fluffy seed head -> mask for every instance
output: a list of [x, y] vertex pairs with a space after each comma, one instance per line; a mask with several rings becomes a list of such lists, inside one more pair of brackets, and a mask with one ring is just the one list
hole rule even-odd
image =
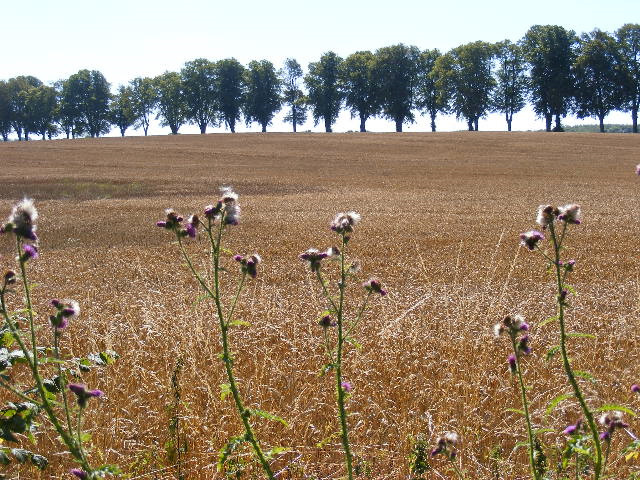
[[10, 225], [10, 228], [6, 231], [13, 231], [17, 236], [33, 242], [37, 241], [36, 231], [36, 227], [35, 223], [38, 217], [38, 213], [36, 208], [32, 199], [24, 198], [21, 202], [17, 203], [13, 208], [7, 224], [5, 228]]
[[331, 223], [330, 228], [337, 233], [344, 234], [353, 232], [355, 225], [360, 221], [361, 217], [359, 214], [353, 211], [343, 213], [338, 213], [335, 217]]
[[520, 244], [526, 247], [530, 250], [534, 250], [540, 241], [544, 240], [544, 236], [541, 232], [534, 230], [533, 230], [520, 234]]
[[538, 209], [536, 222], [541, 226], [543, 230], [550, 224], [554, 221], [554, 210], [553, 206], [549, 205], [540, 205]]
[[580, 205], [574, 204], [568, 204], [563, 206], [559, 207], [559, 211], [558, 220], [560, 220], [570, 224], [581, 224], [580, 216], [581, 212]]

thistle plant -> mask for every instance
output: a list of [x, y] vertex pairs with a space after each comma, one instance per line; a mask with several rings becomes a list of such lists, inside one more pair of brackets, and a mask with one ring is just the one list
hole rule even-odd
[[445, 457], [451, 466], [457, 478], [464, 480], [464, 476], [456, 462], [458, 448], [459, 438], [458, 434], [454, 432], [447, 432], [436, 440], [436, 446], [431, 451], [431, 456], [434, 457], [441, 455]]
[[531, 472], [535, 480], [539, 480], [543, 477], [544, 473], [536, 461], [537, 445], [529, 411], [529, 406], [526, 394], [527, 390], [524, 381], [521, 366], [521, 362], [522, 354], [527, 354], [531, 353], [531, 348], [529, 344], [529, 326], [520, 315], [505, 317], [502, 322], [494, 325], [494, 333], [497, 338], [506, 333], [510, 340], [512, 351], [507, 360], [511, 374], [516, 376], [519, 384], [523, 411], [527, 429], [529, 461]]
[[[0, 312], [3, 322], [0, 332], [0, 387], [11, 393], [19, 403], [10, 402], [3, 408], [0, 423], [0, 438], [17, 444], [20, 435], [25, 435], [33, 441], [37, 415], [43, 411], [53, 426], [59, 438], [78, 466], [69, 472], [77, 478], [89, 480], [120, 472], [115, 466], [107, 465], [95, 468], [90, 465], [87, 445], [90, 435], [83, 431], [83, 419], [91, 399], [102, 397], [103, 391], [90, 388], [79, 382], [81, 372], [90, 369], [92, 365], [104, 365], [112, 363], [117, 356], [113, 351], [90, 355], [86, 358], [65, 358], [62, 353], [61, 341], [70, 322], [78, 318], [81, 309], [76, 301], [54, 299], [49, 302], [50, 313], [48, 324], [39, 321], [33, 305], [32, 292], [33, 287], [28, 278], [28, 265], [39, 258], [37, 228], [38, 213], [32, 200], [25, 199], [15, 205], [7, 222], [0, 226], [0, 233], [14, 236], [18, 271], [9, 270], [4, 275], [0, 290]], [[28, 459], [39, 468], [45, 468], [48, 462], [46, 458], [23, 449], [12, 449], [13, 456], [22, 464]], [[49, 327], [52, 342], [47, 346], [39, 344], [39, 332]], [[18, 308], [10, 309], [10, 304], [21, 290], [24, 299]], [[7, 449], [0, 449], [0, 462], [8, 463]], [[28, 370], [26, 386], [23, 373], [19, 371], [19, 365], [26, 365]]]
[[575, 204], [569, 204], [558, 208], [548, 205], [541, 205], [538, 210], [536, 221], [543, 231], [548, 231], [550, 249], [546, 250], [540, 247], [545, 238], [542, 232], [534, 230], [520, 234], [521, 244], [529, 250], [539, 252], [547, 262], [548, 270], [553, 274], [556, 291], [556, 304], [557, 314], [549, 320], [558, 322], [559, 328], [559, 348], [565, 373], [572, 390], [573, 395], [579, 404], [595, 450], [593, 458], [594, 480], [598, 480], [602, 476], [603, 466], [602, 444], [592, 410], [588, 405], [583, 394], [570, 361], [567, 350], [566, 311], [569, 306], [568, 299], [569, 293], [573, 291], [572, 287], [567, 283], [567, 279], [575, 268], [575, 260], [563, 260], [562, 255], [565, 248], [565, 242], [568, 231], [573, 226], [580, 225], [580, 206]]
[[[240, 272], [234, 295], [227, 301], [223, 298], [222, 277], [224, 255], [229, 253], [223, 246], [223, 240], [233, 227], [239, 224], [241, 211], [238, 201], [238, 195], [229, 187], [223, 187], [217, 204], [204, 207], [203, 219], [196, 215], [192, 215], [186, 220], [171, 209], [166, 210], [166, 219], [155, 224], [173, 233], [179, 250], [189, 270], [204, 292], [204, 297], [213, 300], [222, 350], [220, 357], [224, 365], [227, 383], [222, 385], [222, 398], [231, 395], [244, 429], [243, 435], [231, 438], [221, 452], [218, 467], [222, 471], [230, 455], [243, 443], [249, 443], [267, 478], [274, 479], [275, 477], [269, 462], [273, 451], [283, 451], [279, 448], [269, 452], [264, 452], [257, 438], [252, 423], [252, 417], [261, 417], [287, 424], [282, 419], [265, 411], [246, 408], [234, 371], [234, 359], [231, 349], [231, 332], [234, 327], [247, 326], [247, 322], [237, 320], [234, 316], [239, 299], [248, 279], [256, 278], [261, 258], [258, 254], [232, 256], [232, 260], [238, 263]], [[202, 230], [209, 244], [209, 274], [199, 274], [185, 245], [185, 240], [197, 238], [198, 230]]]
[[[350, 444], [346, 403], [354, 388], [353, 384], [344, 377], [344, 361], [347, 343], [356, 344], [353, 336], [362, 318], [372, 295], [386, 296], [387, 292], [379, 280], [372, 278], [361, 285], [365, 290], [365, 295], [360, 305], [353, 313], [347, 312], [346, 293], [351, 280], [359, 270], [358, 262], [349, 263], [347, 259], [347, 251], [354, 229], [361, 217], [355, 212], [337, 213], [329, 228], [338, 235], [340, 240], [340, 247], [331, 247], [324, 251], [312, 248], [301, 254], [299, 259], [308, 262], [311, 272], [315, 275], [326, 303], [326, 309], [320, 316], [319, 324], [322, 328], [325, 353], [327, 362], [323, 369], [323, 373], [334, 371], [336, 399], [347, 478], [351, 480], [354, 474], [353, 457]], [[325, 278], [323, 265], [328, 259], [337, 260], [339, 267], [338, 279], [334, 284]]]

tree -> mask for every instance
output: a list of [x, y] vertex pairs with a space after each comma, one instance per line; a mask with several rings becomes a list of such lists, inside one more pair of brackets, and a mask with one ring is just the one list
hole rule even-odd
[[438, 72], [435, 70], [436, 62], [442, 55], [437, 48], [432, 50], [426, 50], [420, 54], [418, 62], [418, 73], [416, 99], [416, 106], [423, 111], [423, 115], [428, 114], [430, 118], [430, 124], [432, 133], [436, 131], [436, 125], [435, 120], [438, 113], [447, 113], [449, 106], [449, 97], [446, 91], [438, 87], [443, 83], [438, 81]]
[[360, 132], [366, 132], [366, 123], [367, 119], [380, 113], [380, 93], [375, 77], [374, 79], [375, 57], [370, 51], [360, 51], [350, 55], [344, 60], [340, 66], [339, 72], [340, 86], [343, 92], [345, 100], [345, 104], [351, 113], [351, 118], [358, 116], [360, 120]]
[[551, 131], [552, 120], [555, 115], [555, 125], [554, 130], [558, 131], [562, 130], [560, 117], [568, 115], [574, 91], [574, 82], [572, 71], [575, 55], [574, 49], [576, 42], [575, 32], [553, 25], [535, 25], [528, 30], [522, 41], [526, 59], [530, 66], [530, 84], [534, 110], [538, 116], [545, 118], [546, 130]]
[[640, 106], [640, 24], [624, 24], [616, 33], [620, 55], [620, 66], [622, 77], [621, 89], [622, 105], [623, 111], [631, 111], [633, 127], [633, 133], [638, 133], [638, 110]]
[[289, 112], [284, 116], [284, 121], [292, 124], [294, 134], [297, 130], [297, 125], [301, 125], [306, 122], [307, 114], [307, 106], [306, 99], [299, 85], [299, 80], [303, 77], [303, 72], [299, 63], [294, 59], [289, 58], [285, 60], [284, 66], [279, 73], [283, 87], [283, 103], [289, 107]]
[[56, 87], [58, 94], [58, 117], [61, 128], [65, 133], [67, 139], [82, 135], [86, 132], [86, 126], [80, 108], [80, 93], [75, 87], [75, 82], [71, 83], [68, 79], [56, 82]]
[[152, 79], [148, 77], [138, 77], [130, 82], [131, 90], [131, 98], [133, 110], [136, 119], [135, 128], [143, 127], [144, 135], [147, 136], [151, 117], [157, 103], [157, 91], [154, 83]]
[[592, 32], [583, 34], [580, 39], [575, 64], [575, 78], [576, 82], [575, 97], [578, 117], [583, 118], [594, 116], [599, 119], [600, 132], [604, 132], [604, 119], [607, 114], [621, 106], [621, 98], [619, 85], [622, 83], [620, 73], [620, 57], [617, 44], [614, 38], [607, 33], [597, 29]]
[[4, 142], [8, 141], [11, 130], [11, 115], [10, 92], [8, 83], [4, 80], [0, 80], [0, 134]]
[[31, 130], [29, 115], [27, 108], [27, 91], [31, 88], [38, 87], [42, 85], [41, 81], [35, 77], [31, 76], [19, 76], [14, 78], [9, 79], [8, 84], [10, 112], [10, 122], [20, 141], [23, 139], [23, 134], [25, 140], [29, 140], [29, 134]]
[[245, 76], [246, 94], [244, 114], [247, 125], [254, 121], [260, 123], [262, 128], [262, 132], [266, 132], [266, 128], [271, 122], [276, 112], [280, 110], [282, 104], [282, 100], [280, 95], [281, 87], [281, 83], [274, 66], [270, 61], [263, 60], [250, 62]]
[[479, 119], [485, 116], [491, 107], [491, 100], [495, 82], [491, 71], [494, 52], [493, 45], [481, 41], [477, 41], [454, 48], [444, 56], [438, 59], [434, 68], [441, 81], [438, 86], [444, 90], [451, 99], [451, 108], [458, 118], [466, 119], [470, 131], [478, 130]]
[[110, 122], [118, 127], [122, 136], [124, 138], [126, 130], [134, 124], [136, 120], [136, 115], [134, 109], [132, 87], [120, 85], [118, 89], [118, 93], [113, 98], [110, 104]]
[[175, 72], [166, 72], [159, 76], [155, 77], [154, 81], [158, 94], [158, 113], [156, 118], [160, 120], [160, 125], [164, 127], [169, 126], [173, 135], [177, 134], [180, 127], [185, 123], [187, 115], [187, 108], [182, 80], [179, 74]]
[[508, 40], [496, 44], [496, 55], [498, 63], [496, 74], [496, 88], [494, 92], [493, 99], [494, 106], [497, 111], [504, 114], [509, 133], [512, 129], [512, 125], [513, 115], [521, 110], [525, 107], [528, 88], [526, 72], [526, 63], [522, 49], [519, 45], [513, 43]]
[[240, 119], [241, 110], [244, 102], [245, 85], [244, 80], [244, 75], [245, 69], [236, 59], [230, 58], [216, 62], [216, 74], [215, 81], [217, 97], [217, 108], [221, 119], [233, 134], [235, 131], [235, 125]]
[[[28, 130], [39, 134], [44, 141], [49, 133], [50, 137], [56, 129], [54, 127], [57, 103], [57, 94], [55, 89], [49, 86], [41, 85], [37, 87], [31, 87], [22, 93], [25, 95], [25, 104], [27, 115], [27, 120]], [[25, 139], [26, 135], [27, 130], [25, 130]]]
[[215, 64], [205, 59], [200, 58], [186, 63], [181, 73], [186, 109], [186, 117], [190, 123], [198, 125], [200, 129], [201, 134], [205, 134], [207, 126], [215, 122], [216, 106], [216, 86], [215, 82], [216, 70]]
[[342, 60], [338, 55], [331, 51], [322, 55], [319, 61], [310, 63], [308, 69], [308, 73], [304, 78], [304, 82], [308, 90], [308, 103], [312, 109], [312, 113], [315, 126], [319, 123], [320, 119], [323, 119], [326, 132], [331, 132], [333, 123], [337, 120], [343, 99], [343, 95], [339, 87], [339, 71]]
[[375, 54], [374, 76], [380, 90], [380, 99], [383, 117], [394, 121], [396, 132], [402, 132], [403, 123], [415, 121], [412, 110], [415, 106], [418, 81], [418, 61], [421, 53], [417, 47], [400, 44], [378, 49]]
[[92, 138], [108, 133], [110, 130], [109, 116], [110, 86], [101, 72], [95, 70], [91, 71], [84, 69], [75, 74], [71, 75], [67, 81], [67, 87], [71, 110], [78, 115], [78, 120], [74, 120], [75, 124], [82, 123], [86, 130]]

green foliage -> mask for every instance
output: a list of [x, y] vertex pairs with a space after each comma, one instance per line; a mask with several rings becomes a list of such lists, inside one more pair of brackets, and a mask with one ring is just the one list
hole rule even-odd
[[70, 121], [74, 126], [81, 125], [81, 131], [86, 130], [91, 137], [96, 137], [110, 132], [109, 111], [109, 103], [111, 96], [108, 83], [103, 75], [98, 71], [82, 70], [70, 76], [64, 84], [63, 90], [64, 104], [72, 116]]
[[256, 121], [262, 126], [262, 132], [266, 132], [266, 128], [271, 122], [276, 112], [280, 110], [282, 104], [282, 100], [280, 95], [281, 87], [281, 82], [272, 63], [266, 60], [260, 61], [253, 61], [249, 63], [245, 76], [246, 90], [246, 96], [244, 110], [244, 114], [247, 124]]
[[346, 106], [351, 111], [351, 118], [358, 116], [360, 119], [360, 132], [366, 132], [366, 119], [378, 114], [380, 110], [380, 92], [379, 87], [374, 76], [375, 56], [369, 51], [360, 51], [350, 55], [340, 64], [339, 72], [340, 86], [343, 92]]
[[216, 108], [216, 86], [215, 82], [216, 72], [216, 67], [214, 63], [206, 59], [200, 58], [186, 63], [180, 73], [182, 81], [186, 111], [186, 117], [189, 123], [198, 125], [202, 134], [206, 133], [207, 126], [215, 122]]
[[215, 65], [215, 90], [217, 97], [217, 108], [221, 119], [233, 134], [235, 129], [236, 122], [240, 120], [241, 109], [244, 103], [245, 87], [245, 68], [234, 58], [217, 61]]
[[32, 431], [34, 427], [34, 421], [39, 412], [39, 408], [35, 403], [27, 402], [16, 403], [8, 402], [5, 407], [0, 410], [0, 438], [10, 442], [18, 442], [18, 438], [14, 434], [25, 434]]
[[157, 105], [158, 111], [156, 119], [160, 120], [160, 125], [169, 127], [173, 135], [177, 134], [180, 127], [186, 122], [187, 116], [187, 108], [181, 75], [176, 72], [167, 72], [154, 78], [154, 82], [157, 92]]
[[625, 24], [616, 32], [616, 36], [620, 57], [620, 70], [622, 83], [621, 96], [621, 108], [625, 111], [631, 111], [633, 124], [632, 128], [634, 133], [638, 133], [638, 110], [640, 106], [640, 24]]
[[11, 125], [21, 141], [24, 136], [25, 141], [29, 139], [29, 133], [33, 132], [32, 124], [29, 111], [29, 106], [27, 103], [29, 90], [42, 86], [42, 82], [38, 79], [32, 76], [20, 76], [9, 79], [7, 86], [9, 103], [9, 120]]
[[292, 124], [294, 133], [297, 131], [297, 126], [305, 123], [307, 118], [307, 105], [305, 96], [300, 88], [299, 81], [303, 75], [302, 69], [299, 63], [295, 59], [289, 58], [285, 60], [284, 66], [279, 72], [283, 88], [283, 103], [289, 107], [289, 111], [285, 116], [283, 120], [288, 123]]
[[133, 96], [133, 92], [131, 86], [120, 86], [117, 93], [110, 104], [110, 121], [119, 128], [121, 134], [124, 138], [126, 130], [134, 124], [136, 119], [136, 115], [134, 111]]
[[308, 73], [304, 78], [304, 82], [308, 90], [308, 103], [312, 109], [312, 114], [315, 126], [319, 123], [320, 119], [323, 119], [326, 132], [331, 132], [333, 123], [338, 119], [343, 99], [343, 94], [339, 86], [339, 78], [340, 66], [343, 60], [335, 53], [330, 51], [322, 55], [319, 61], [310, 63]]
[[440, 88], [441, 83], [438, 83], [438, 73], [435, 69], [437, 60], [442, 56], [438, 49], [423, 51], [420, 55], [418, 66], [418, 81], [416, 106], [423, 111], [423, 115], [429, 114], [431, 122], [431, 131], [435, 133], [436, 129], [435, 119], [438, 113], [447, 113], [449, 108], [449, 97], [446, 91]]
[[414, 438], [410, 438], [411, 444], [411, 451], [409, 457], [409, 470], [411, 475], [410, 479], [423, 480], [425, 475], [431, 468], [429, 463], [430, 449], [429, 443], [421, 433]]
[[2, 136], [3, 141], [7, 141], [12, 128], [11, 123], [11, 115], [10, 92], [8, 83], [4, 80], [0, 80], [0, 136]]
[[36, 454], [28, 450], [17, 448], [10, 449], [5, 447], [0, 447], [0, 465], [10, 465], [12, 456], [17, 463], [24, 464], [29, 461], [40, 470], [44, 470], [48, 464], [48, 459], [41, 455]]
[[402, 44], [395, 45], [378, 49], [375, 54], [374, 76], [380, 90], [380, 102], [383, 116], [395, 122], [396, 132], [401, 132], [404, 122], [414, 122], [413, 110], [415, 106], [418, 81], [418, 63], [420, 56], [420, 50], [414, 46], [406, 46]]
[[493, 96], [493, 105], [496, 110], [504, 114], [508, 127], [508, 131], [511, 131], [511, 127], [513, 115], [524, 108], [526, 101], [526, 97], [528, 90], [528, 83], [526, 73], [526, 63], [524, 57], [524, 52], [521, 46], [510, 42], [508, 39], [496, 45], [496, 58], [498, 62], [498, 67], [496, 73], [496, 87]]
[[621, 89], [617, 86], [622, 84], [620, 64], [621, 60], [617, 43], [613, 37], [607, 33], [597, 29], [590, 33], [583, 34], [579, 42], [578, 54], [574, 64], [576, 84], [575, 96], [578, 118], [597, 117], [600, 124], [600, 131], [604, 132], [604, 119], [607, 114], [621, 106], [623, 101], [621, 94]]
[[130, 82], [132, 107], [136, 122], [134, 126], [137, 128], [142, 127], [146, 137], [147, 135], [152, 113], [158, 101], [158, 93], [153, 79], [146, 77], [137, 77]]
[[569, 112], [574, 91], [574, 83], [572, 71], [575, 55], [574, 49], [577, 40], [574, 32], [555, 25], [535, 25], [529, 29], [522, 40], [525, 56], [530, 68], [530, 84], [534, 110], [539, 116], [545, 118], [547, 131], [551, 130], [552, 117], [556, 117], [556, 129], [561, 130], [560, 118]]

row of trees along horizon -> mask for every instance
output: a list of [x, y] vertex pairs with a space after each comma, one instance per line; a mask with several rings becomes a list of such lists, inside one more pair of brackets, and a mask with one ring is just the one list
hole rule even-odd
[[462, 45], [443, 54], [437, 49], [420, 51], [417, 47], [399, 44], [372, 51], [359, 51], [343, 59], [333, 52], [324, 53], [319, 61], [310, 63], [306, 76], [296, 59], [287, 59], [279, 71], [269, 60], [251, 61], [246, 67], [233, 58], [213, 62], [202, 58], [187, 62], [180, 72], [167, 72], [154, 78], [139, 77], [111, 92], [109, 83], [99, 71], [82, 70], [66, 79], [47, 86], [33, 76], [19, 76], [0, 83], [0, 132], [5, 142], [14, 131], [20, 141], [33, 133], [49, 139], [61, 135], [74, 138], [84, 136], [99, 137], [117, 127], [123, 137], [128, 128], [142, 128], [146, 136], [154, 114], [162, 126], [177, 134], [183, 124], [196, 124], [204, 135], [208, 126], [225, 125], [232, 133], [243, 116], [247, 126], [256, 121], [264, 133], [278, 111], [286, 107], [285, 122], [291, 123], [294, 133], [310, 113], [316, 125], [322, 121], [328, 133], [344, 106], [360, 123], [360, 131], [366, 131], [366, 120], [378, 116], [394, 121], [397, 133], [419, 113], [429, 117], [432, 131], [436, 131], [437, 114], [455, 114], [456, 118], [466, 120], [469, 130], [478, 130], [479, 120], [491, 112], [503, 113], [509, 132], [513, 118], [529, 101], [538, 117], [545, 119], [546, 131], [562, 131], [561, 118], [573, 113], [579, 118], [596, 117], [603, 132], [605, 117], [614, 110], [631, 112], [633, 133], [638, 133], [637, 120], [640, 101], [640, 24], [626, 24], [612, 34], [598, 29], [578, 36], [575, 32], [556, 25], [532, 26], [516, 44], [508, 40], [494, 44], [478, 41]]

